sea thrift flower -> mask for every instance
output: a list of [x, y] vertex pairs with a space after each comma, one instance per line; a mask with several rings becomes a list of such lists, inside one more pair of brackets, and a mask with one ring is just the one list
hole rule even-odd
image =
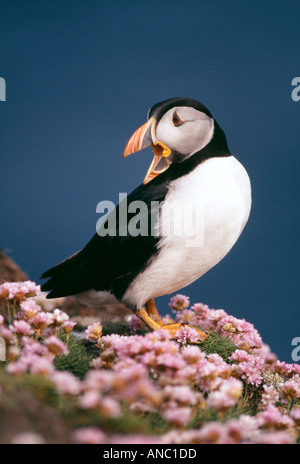
[[96, 342], [101, 338], [102, 334], [102, 325], [100, 322], [96, 322], [91, 325], [89, 325], [85, 331], [86, 334], [88, 339]]
[[4, 339], [6, 343], [7, 344], [12, 345], [17, 343], [17, 339], [14, 333], [9, 329], [3, 326], [0, 326], [0, 337]]
[[27, 371], [28, 365], [28, 364], [26, 360], [27, 359], [21, 358], [14, 362], [10, 362], [6, 367], [6, 371], [10, 374], [16, 375], [18, 376], [22, 375]]
[[187, 363], [191, 365], [195, 364], [204, 359], [205, 359], [205, 353], [201, 351], [201, 349], [197, 346], [187, 345], [189, 346], [182, 347], [181, 352], [181, 354], [183, 358]]
[[216, 325], [216, 331], [220, 333], [221, 335], [226, 336], [232, 340], [237, 346], [244, 350], [248, 351], [254, 348], [261, 348], [262, 344], [261, 338], [256, 330], [253, 325], [247, 322], [243, 319], [241, 320], [236, 318], [232, 316], [227, 316], [222, 318]]
[[178, 294], [171, 298], [169, 305], [170, 307], [173, 311], [181, 311], [185, 308], [188, 307], [190, 303], [189, 299], [190, 298], [184, 295]]
[[291, 427], [293, 424], [293, 420], [289, 416], [281, 414], [278, 408], [272, 405], [269, 405], [266, 410], [259, 413], [256, 417], [257, 425], [262, 428], [269, 429], [285, 429]]
[[139, 319], [136, 315], [132, 315], [132, 316], [129, 321], [130, 333], [133, 334], [137, 333], [137, 331], [145, 330], [146, 329], [146, 325], [142, 322], [140, 318]]
[[52, 314], [52, 325], [57, 328], [62, 326], [67, 322], [69, 321], [69, 316], [64, 312], [58, 309], [55, 309]]
[[262, 395], [262, 397], [261, 402], [263, 407], [265, 408], [270, 405], [275, 405], [276, 401], [277, 403], [279, 399], [279, 392], [275, 389], [273, 385], [267, 386], [269, 385], [263, 385], [264, 392]]
[[29, 355], [48, 356], [49, 356], [49, 352], [46, 346], [45, 346], [41, 343], [38, 341], [36, 341], [29, 337], [25, 336], [21, 338], [21, 342], [23, 346], [23, 356]]
[[207, 405], [216, 411], [225, 411], [234, 406], [242, 395], [243, 388], [243, 384], [239, 380], [233, 379], [223, 381], [219, 390], [211, 392], [208, 397]]
[[294, 420], [295, 425], [299, 427], [300, 425], [300, 407], [295, 407], [297, 408], [293, 408], [290, 413], [290, 417]]
[[294, 376], [290, 379], [286, 381], [282, 386], [281, 384], [280, 390], [283, 397], [283, 399], [290, 401], [294, 399], [300, 399], [300, 379], [298, 375]]
[[15, 320], [11, 326], [10, 325], [10, 330], [11, 330], [16, 334], [20, 336], [21, 335], [30, 335], [34, 332], [33, 331], [31, 327], [26, 321], [22, 320]]
[[287, 378], [292, 376], [294, 372], [294, 366], [295, 365], [284, 362], [277, 361], [275, 364], [274, 369], [275, 367], [275, 372], [276, 372], [280, 375]]
[[204, 424], [202, 428], [199, 431], [197, 435], [198, 443], [209, 444], [223, 444], [225, 441], [226, 434], [226, 430], [224, 425], [218, 422], [211, 422]]
[[164, 400], [170, 402], [176, 403], [178, 405], [194, 405], [197, 403], [197, 399], [196, 392], [193, 391], [190, 387], [186, 385], [180, 386], [175, 386], [167, 385], [163, 390], [163, 392]]
[[164, 418], [175, 426], [182, 427], [186, 427], [191, 420], [192, 416], [192, 411], [190, 407], [179, 407], [177, 408], [172, 409], [170, 408], [165, 410], [162, 414]]
[[44, 340], [45, 345], [51, 353], [52, 353], [57, 356], [65, 355], [68, 354], [68, 350], [65, 344], [59, 339], [55, 336], [53, 335]]
[[20, 302], [27, 298], [34, 296], [41, 292], [40, 286], [35, 284], [36, 283], [29, 281], [24, 282], [6, 282], [0, 286], [0, 299], [5, 299], [9, 301], [18, 301]]
[[9, 346], [8, 352], [6, 353], [6, 357], [7, 361], [12, 362], [16, 361], [21, 355], [21, 348], [15, 345], [11, 345], [13, 346]]
[[23, 312], [26, 319], [27, 320], [29, 320], [33, 318], [37, 315], [37, 313], [41, 311], [41, 307], [33, 300], [27, 300], [22, 302], [21, 301], [20, 307]]
[[208, 306], [202, 303], [195, 303], [191, 308], [191, 309], [195, 315], [195, 318], [196, 316], [198, 322], [203, 321], [204, 324], [206, 324], [206, 322], [209, 318], [210, 312], [210, 310]]
[[121, 414], [121, 409], [120, 404], [118, 401], [113, 398], [109, 397], [103, 397], [100, 403], [100, 410], [102, 415], [106, 417], [115, 418], [120, 417], [122, 413]]
[[199, 335], [196, 329], [190, 327], [186, 325], [180, 328], [175, 334], [176, 340], [183, 345], [187, 345], [189, 343], [194, 343], [198, 341], [199, 341]]
[[60, 394], [67, 395], [77, 395], [80, 393], [81, 389], [81, 384], [80, 382], [72, 373], [68, 372], [54, 372], [51, 376], [51, 380], [55, 385], [56, 389]]
[[62, 327], [65, 333], [68, 335], [72, 332], [76, 324], [77, 323], [69, 320], [64, 323], [63, 323]]
[[49, 377], [54, 371], [53, 361], [47, 358], [43, 358], [38, 356], [35, 357], [32, 357], [29, 362], [30, 366], [30, 373], [33, 374], [37, 374], [45, 377]]
[[40, 336], [42, 332], [42, 331], [51, 325], [53, 321], [52, 314], [43, 311], [39, 311], [30, 321], [31, 326], [38, 330], [39, 334]]
[[73, 441], [77, 444], [101, 444], [106, 443], [106, 436], [104, 432], [100, 429], [96, 427], [83, 427], [81, 428], [76, 430], [73, 434]]
[[163, 443], [160, 438], [153, 436], [148, 436], [140, 434], [131, 434], [127, 435], [114, 435], [109, 438], [109, 444], [126, 445], [128, 444], [133, 445], [138, 444], [142, 445], [159, 444], [163, 444]]
[[233, 363], [231, 369], [232, 375], [239, 378], [245, 380], [247, 384], [260, 385], [262, 382], [262, 375], [264, 368], [264, 363], [262, 359], [258, 356], [249, 354], [243, 350], [237, 350], [230, 356], [229, 360]]
[[284, 444], [294, 444], [295, 440], [293, 436], [289, 433], [280, 431], [276, 431], [272, 433], [263, 433], [259, 434], [255, 442], [255, 444], [269, 444], [273, 445]]
[[98, 408], [99, 405], [101, 401], [101, 397], [98, 391], [94, 390], [90, 390], [92, 391], [85, 391], [79, 400], [79, 406], [83, 409], [93, 409]]

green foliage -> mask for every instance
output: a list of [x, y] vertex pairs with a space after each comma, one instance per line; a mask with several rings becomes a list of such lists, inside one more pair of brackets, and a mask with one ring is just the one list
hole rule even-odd
[[231, 355], [238, 347], [230, 340], [226, 338], [214, 333], [210, 333], [210, 336], [205, 339], [201, 346], [201, 350], [209, 354], [215, 353], [220, 355], [226, 363]]
[[92, 355], [88, 354], [83, 342], [79, 338], [72, 334], [70, 334], [69, 341], [67, 342], [65, 334], [60, 330], [59, 337], [68, 345], [69, 354], [58, 357], [55, 360], [55, 365], [56, 369], [64, 371], [68, 371], [74, 374], [77, 378], [83, 379], [88, 371], [90, 367], [90, 363], [92, 359]]

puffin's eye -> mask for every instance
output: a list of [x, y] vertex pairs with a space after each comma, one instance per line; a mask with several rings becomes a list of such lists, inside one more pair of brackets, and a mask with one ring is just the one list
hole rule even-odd
[[179, 126], [184, 122], [180, 117], [177, 112], [174, 112], [172, 119], [172, 121], [174, 125], [175, 126]]

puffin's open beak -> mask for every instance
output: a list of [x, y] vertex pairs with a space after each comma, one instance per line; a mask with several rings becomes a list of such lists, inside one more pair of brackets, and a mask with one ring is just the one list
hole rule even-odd
[[171, 153], [171, 149], [161, 142], [156, 140], [155, 133], [156, 120], [152, 117], [145, 124], [135, 131], [129, 140], [125, 148], [123, 156], [125, 158], [130, 155], [145, 148], [149, 146], [153, 147], [154, 158], [148, 170], [143, 183], [146, 184], [153, 179], [163, 172], [167, 170], [170, 165], [167, 159]]

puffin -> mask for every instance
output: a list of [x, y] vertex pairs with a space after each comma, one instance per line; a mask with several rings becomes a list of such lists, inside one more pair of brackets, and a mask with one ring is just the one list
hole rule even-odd
[[[248, 220], [251, 207], [251, 184], [245, 168], [230, 152], [225, 134], [206, 106], [194, 99], [176, 96], [156, 104], [148, 112], [147, 122], [135, 131], [127, 143], [123, 154], [124, 158], [151, 146], [154, 156], [143, 182], [113, 209], [84, 248], [45, 272], [40, 279], [48, 279], [41, 287], [47, 294], [47, 299], [73, 295], [86, 305], [121, 303], [131, 310], [150, 330], [167, 329], [173, 339], [181, 327], [181, 323], [164, 324], [156, 308], [155, 298], [178, 291], [194, 282], [211, 269], [225, 257], [239, 238]], [[198, 333], [201, 344], [209, 334], [194, 326]]]

